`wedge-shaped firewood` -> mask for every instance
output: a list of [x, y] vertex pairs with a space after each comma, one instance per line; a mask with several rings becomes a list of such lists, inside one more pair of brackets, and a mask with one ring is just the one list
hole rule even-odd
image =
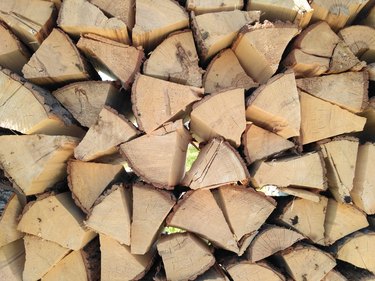
[[310, 191], [305, 189], [289, 187], [282, 187], [277, 189], [279, 190], [279, 191], [296, 197], [306, 199], [317, 203], [320, 201], [320, 197], [316, 190], [314, 191]]
[[74, 203], [69, 192], [54, 195], [52, 194], [34, 202], [30, 202], [26, 207], [18, 226], [18, 230], [30, 234], [37, 236], [43, 239], [57, 243], [63, 247], [74, 250], [78, 250], [82, 248], [95, 237], [95, 233], [84, 228], [83, 223], [84, 215]]
[[[348, 281], [339, 271], [331, 269], [333, 270], [329, 271], [321, 281]], [[358, 278], [357, 281], [359, 281]]]
[[336, 138], [329, 142], [321, 144], [320, 146], [325, 162], [327, 170], [328, 185], [331, 192], [337, 201], [340, 202], [351, 203], [352, 199], [350, 193], [353, 188], [353, 179], [354, 179], [358, 148], [359, 144], [358, 139], [352, 138]]
[[66, 175], [66, 162], [73, 154], [73, 150], [78, 142], [77, 138], [62, 136], [30, 135], [29, 136], [11, 135], [0, 136], [0, 164], [12, 180], [21, 188], [25, 195], [30, 195], [44, 192], [47, 188], [51, 187], [57, 182], [63, 179]]
[[201, 101], [194, 104], [193, 109], [190, 115], [190, 130], [194, 138], [200, 142], [207, 142], [216, 137], [223, 137], [233, 145], [237, 147], [241, 144], [241, 136], [246, 127], [244, 89], [232, 89], [205, 96]]
[[133, 170], [137, 174], [148, 183], [152, 183], [154, 186], [171, 189], [180, 182], [184, 174], [185, 163], [187, 147], [191, 139], [190, 135], [182, 124], [182, 119], [173, 123], [169, 123], [157, 130], [149, 134], [140, 137], [125, 143], [120, 146], [120, 150], [128, 163]]
[[50, 35], [44, 40], [42, 44], [23, 68], [22, 71], [25, 78], [36, 84], [46, 86], [56, 84], [64, 84], [76, 81], [89, 80], [91, 71], [86, 61], [80, 54], [72, 41], [64, 32], [59, 29], [53, 29]]
[[246, 24], [251, 24], [259, 20], [260, 15], [260, 11], [243, 11], [236, 10], [232, 11], [209, 13], [195, 16], [192, 12], [192, 27], [194, 31], [201, 59], [206, 61], [223, 49], [229, 47], [242, 27]]
[[266, 263], [265, 262], [261, 263], [254, 263], [247, 261], [239, 261], [241, 262], [236, 262], [226, 267], [228, 273], [233, 281], [256, 281], [260, 280], [275, 281], [285, 281], [285, 277], [281, 273], [277, 271]]
[[339, 42], [336, 46], [332, 55], [332, 57], [330, 63], [330, 67], [328, 73], [339, 73], [344, 72], [349, 70], [358, 71], [362, 69], [366, 64], [365, 63], [361, 63], [358, 59], [352, 52], [348, 46], [343, 42]]
[[[257, 125], [277, 134], [286, 139], [300, 135], [300, 128], [301, 118], [299, 98], [293, 71], [288, 71], [284, 73], [277, 75], [268, 81], [267, 84], [261, 86], [246, 100], [246, 119], [253, 122]], [[285, 89], [282, 91], [279, 89]]]
[[344, 109], [303, 92], [300, 93], [301, 117], [301, 134], [300, 141], [303, 145], [331, 137], [346, 133], [362, 131], [366, 122], [366, 119], [358, 116]]
[[148, 270], [152, 264], [154, 254], [154, 250], [149, 251], [146, 255], [135, 255], [131, 254], [130, 247], [125, 245], [121, 245], [120, 243], [113, 239], [105, 235], [100, 235], [101, 263], [101, 280], [106, 281], [136, 280], [140, 280]]
[[183, 233], [178, 233], [162, 237], [157, 244], [157, 248], [160, 256], [162, 257], [167, 279], [172, 281], [187, 280], [195, 280], [197, 276], [203, 273], [215, 263], [215, 259], [208, 246], [204, 241], [192, 234], [187, 232]]
[[229, 281], [229, 280], [224, 272], [219, 265], [215, 264], [215, 265], [211, 267], [211, 268], [201, 275], [196, 278], [195, 280], [198, 281], [206, 281], [210, 280], [221, 281]]
[[206, 93], [212, 93], [233, 88], [241, 88], [248, 89], [259, 86], [253, 81], [251, 77], [248, 76], [240, 64], [237, 58], [234, 53], [231, 49], [225, 49], [213, 58], [207, 69], [203, 78], [203, 85]]
[[23, 273], [23, 281], [32, 281], [41, 279], [45, 274], [49, 271], [62, 259], [72, 250], [63, 247], [56, 243], [49, 241], [43, 239], [36, 236], [30, 235], [26, 235], [24, 238], [26, 257], [25, 265]]
[[356, 113], [363, 110], [368, 100], [368, 73], [364, 71], [362, 72], [349, 72], [338, 74], [327, 75], [319, 77], [305, 78], [296, 80], [297, 86], [301, 90], [321, 99], [335, 104], [346, 109]]
[[240, 10], [242, 9], [244, 5], [244, 1], [242, 0], [224, 0], [220, 1], [214, 0], [215, 1], [195, 0], [187, 0], [186, 3], [186, 9], [189, 11], [194, 11], [194, 13], [198, 15], [200, 14], [218, 12], [225, 11]]
[[0, 19], [6, 23], [22, 42], [26, 44], [30, 48], [35, 51], [52, 30], [57, 16], [57, 12], [53, 3], [51, 2], [39, 0], [14, 0], [16, 1], [0, 0]]
[[242, 186], [238, 186], [227, 185], [218, 188], [218, 192], [217, 196], [219, 204], [228, 223], [238, 242], [244, 235], [252, 233], [257, 230], [261, 226], [276, 207], [276, 202], [270, 197], [265, 196], [263, 193], [258, 192], [251, 188], [247, 188]]
[[354, 206], [350, 204], [341, 203], [337, 202], [333, 199], [329, 199], [326, 212], [326, 216], [324, 225], [325, 229], [325, 244], [330, 245], [349, 234], [361, 229], [367, 227], [369, 224], [366, 218], [366, 214], [361, 211]]
[[204, 71], [198, 66], [198, 57], [193, 37], [191, 30], [184, 30], [172, 34], [159, 45], [156, 48], [151, 54], [149, 59], [143, 64], [143, 73], [153, 77], [177, 83], [198, 87], [202, 87], [202, 75]]
[[169, 121], [174, 121], [181, 118], [191, 110], [191, 104], [200, 99], [204, 92], [203, 89], [189, 86], [182, 85], [166, 81], [143, 75], [138, 75], [132, 87], [132, 95], [133, 111], [140, 129], [148, 133], [149, 133], [158, 128], [165, 123]]
[[83, 162], [75, 160], [71, 160], [68, 164], [68, 180], [69, 186], [76, 204], [86, 213], [89, 213], [94, 203], [109, 184], [123, 173], [124, 169], [122, 165], [117, 165], [87, 162]]
[[142, 46], [147, 51], [151, 51], [166, 38], [168, 34], [174, 31], [188, 27], [189, 21], [189, 17], [185, 11], [177, 2], [170, 0], [164, 0], [156, 2], [152, 0], [136, 0], [136, 12], [135, 25], [132, 31], [132, 39], [134, 46]]
[[293, 247], [289, 248], [283, 251], [278, 255], [280, 259], [285, 265], [286, 270], [293, 279], [297, 281], [316, 280], [320, 280], [331, 270], [335, 267], [336, 263], [335, 259], [329, 254], [311, 245], [303, 244]]
[[148, 252], [159, 235], [165, 219], [177, 201], [172, 194], [168, 192], [159, 190], [150, 185], [139, 182], [134, 184], [132, 189], [133, 199], [132, 225], [131, 226], [131, 251], [133, 254], [142, 255]]
[[64, 0], [61, 6], [57, 22], [58, 26], [70, 35], [77, 38], [82, 34], [90, 33], [98, 35], [120, 42], [128, 44], [129, 40], [127, 28], [126, 24], [117, 18], [107, 18], [100, 9], [86, 0]]
[[250, 177], [246, 165], [236, 150], [227, 142], [219, 138], [215, 138], [200, 150], [198, 157], [194, 162], [190, 170], [186, 174], [181, 184], [185, 186], [189, 186], [191, 189], [210, 188], [214, 188], [222, 185], [240, 182], [246, 184]]
[[0, 247], [0, 263], [1, 267], [0, 276], [2, 280], [17, 281], [23, 281], [22, 276], [25, 260], [25, 251], [24, 246], [23, 239], [19, 239], [15, 241], [4, 246]]
[[299, 233], [290, 229], [273, 225], [266, 225], [255, 237], [252, 241], [246, 253], [247, 258], [250, 262], [254, 263], [270, 256], [293, 245], [294, 244], [299, 241], [305, 239], [305, 237]]
[[[202, 189], [203, 190], [190, 191], [186, 193], [181, 201], [174, 208], [174, 212], [167, 217], [167, 225], [178, 227], [195, 233], [210, 241], [215, 245], [221, 248], [237, 253], [239, 250], [233, 234], [232, 234], [223, 214], [210, 190]], [[196, 220], [197, 216], [200, 220]]]

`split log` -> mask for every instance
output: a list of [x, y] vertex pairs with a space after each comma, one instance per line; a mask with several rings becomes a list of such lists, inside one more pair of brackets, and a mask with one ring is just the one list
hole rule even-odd
[[180, 182], [184, 175], [185, 169], [185, 164], [187, 148], [191, 138], [188, 132], [182, 124], [182, 119], [173, 123], [169, 123], [157, 130], [151, 133], [137, 138], [125, 143], [120, 146], [120, 151], [129, 165], [137, 175], [147, 182], [162, 188], [172, 189]]
[[115, 165], [98, 163], [88, 162], [83, 162], [75, 160], [70, 160], [68, 163], [68, 184], [75, 202], [84, 212], [88, 214], [95, 202], [108, 185], [119, 177], [124, 171], [123, 165]]
[[0, 3], [0, 19], [6, 23], [21, 41], [34, 51], [36, 51], [43, 41], [49, 34], [52, 30], [56, 20], [57, 12], [53, 2], [38, 0], [18, 0], [12, 1], [2, 0]]
[[158, 237], [164, 224], [165, 219], [177, 201], [172, 194], [165, 191], [158, 190], [150, 185], [139, 183], [133, 185], [132, 191], [133, 197], [133, 212], [131, 230], [131, 250], [132, 254], [142, 255], [148, 252]]
[[241, 238], [238, 242], [239, 249], [238, 256], [243, 256], [243, 255], [251, 243], [252, 241], [258, 233], [258, 231], [254, 231], [254, 232], [246, 234]]
[[279, 22], [273, 23], [266, 21], [262, 24], [258, 23], [254, 25], [247, 25], [242, 28], [237, 39], [233, 44], [232, 48], [233, 50], [247, 74], [257, 82], [262, 83], [266, 83], [269, 78], [277, 71], [281, 57], [285, 49], [292, 38], [296, 36], [299, 32], [298, 28], [294, 24]]
[[181, 183], [183, 186], [188, 186], [192, 189], [213, 188], [223, 185], [241, 182], [242, 184], [246, 185], [250, 177], [246, 165], [236, 150], [227, 142], [219, 138], [215, 138], [201, 149], [197, 158], [194, 162], [190, 170], [186, 174]]
[[[215, 265], [211, 267], [211, 268], [201, 275], [196, 278], [195, 280], [198, 281], [229, 281], [229, 280], [226, 275], [223, 271], [219, 265], [215, 264]], [[157, 281], [156, 279], [155, 281]]]
[[95, 237], [95, 233], [84, 228], [83, 223], [84, 215], [74, 203], [69, 192], [59, 194], [55, 195], [51, 194], [30, 203], [25, 207], [24, 212], [18, 225], [18, 230], [30, 234], [37, 236], [40, 238], [57, 243], [63, 247], [74, 250], [78, 250], [82, 248]]
[[321, 281], [348, 281], [339, 271], [335, 270], [330, 270]]
[[194, 235], [184, 232], [186, 233], [178, 233], [162, 237], [157, 244], [157, 248], [160, 256], [162, 257], [167, 279], [172, 281], [187, 280], [195, 280], [197, 276], [203, 273], [215, 263], [215, 258], [206, 243]]
[[25, 195], [30, 195], [40, 193], [51, 187], [57, 182], [66, 177], [66, 161], [73, 156], [73, 150], [78, 143], [77, 139], [72, 137], [60, 136], [32, 135], [25, 136], [17, 135], [10, 135], [6, 136], [0, 136], [0, 161], [1, 165], [11, 179], [21, 188]]
[[[246, 101], [246, 119], [253, 122], [257, 125], [281, 136], [286, 139], [300, 135], [300, 128], [301, 118], [299, 98], [294, 74], [291, 70], [284, 73], [277, 75], [268, 81], [267, 84], [260, 86]], [[280, 88], [285, 90], [280, 92]]]
[[358, 71], [359, 71], [366, 65], [365, 62], [360, 62], [358, 59], [344, 42], [339, 42], [336, 46], [333, 53], [331, 58], [329, 71], [326, 73], [339, 73], [344, 72], [349, 70]]
[[36, 52], [33, 55], [27, 64], [23, 67], [22, 71], [25, 78], [34, 83], [39, 85], [50, 86], [56, 84], [65, 84], [77, 81], [88, 80], [90, 77], [91, 69], [80, 54], [72, 41], [65, 33], [58, 29], [54, 29], [48, 37], [43, 42]]
[[198, 66], [198, 57], [193, 37], [192, 30], [185, 30], [173, 33], [160, 44], [156, 48], [151, 54], [148, 60], [143, 64], [143, 73], [153, 77], [177, 83], [198, 87], [202, 87], [202, 75], [204, 71]]
[[233, 146], [238, 147], [241, 143], [241, 136], [246, 127], [245, 108], [245, 102], [244, 89], [234, 89], [216, 93], [206, 96], [200, 101], [194, 104], [190, 116], [190, 131], [195, 140], [202, 142], [207, 142], [216, 137], [223, 137], [230, 142]]
[[[215, 245], [219, 247], [233, 252], [238, 253], [238, 247], [233, 234], [232, 234], [223, 214], [210, 190], [202, 189], [201, 190], [191, 191], [187, 192], [174, 208], [173, 213], [170, 214], [167, 219], [167, 225], [181, 228], [191, 232], [195, 233], [211, 242]], [[195, 219], [199, 217], [199, 221]]]
[[225, 11], [240, 10], [242, 9], [244, 5], [244, 1], [242, 0], [229, 0], [215, 1], [193, 0], [187, 0], [186, 3], [186, 9], [189, 11], [194, 11], [195, 14], [198, 15], [206, 13], [209, 13]]
[[0, 276], [1, 280], [14, 281], [23, 281], [22, 276], [25, 260], [24, 244], [22, 238], [15, 241], [4, 246], [0, 247]]
[[209, 13], [195, 16], [192, 12], [192, 28], [194, 32], [197, 43], [200, 56], [203, 61], [206, 61], [215, 55], [220, 51], [230, 46], [241, 28], [246, 24], [251, 24], [259, 20], [260, 15], [260, 11], [243, 11], [236, 10], [232, 11]]
[[129, 89], [134, 80], [135, 76], [140, 70], [141, 64], [145, 55], [141, 49], [130, 46], [93, 34], [86, 34], [81, 36], [80, 40], [78, 41], [77, 46], [88, 58], [92, 63], [97, 71], [100, 71], [119, 80], [125, 89]]
[[[203, 89], [189, 86], [182, 85], [166, 81], [143, 75], [138, 75], [136, 78], [132, 88], [132, 93], [131, 97], [133, 106], [133, 111], [137, 121], [140, 130], [150, 133], [164, 124], [169, 121], [174, 121], [183, 117], [191, 111], [191, 104], [196, 101], [199, 100], [204, 93]], [[150, 97], [152, 97], [152, 101], [150, 101]]]
[[230, 89], [235, 88], [243, 88], [247, 90], [258, 86], [258, 84], [253, 81], [245, 72], [234, 53], [231, 49], [225, 49], [215, 56], [212, 60], [208, 66], [206, 71], [203, 77], [203, 85], [206, 93], [212, 93]]
[[189, 21], [189, 17], [185, 11], [177, 2], [170, 0], [164, 0], [156, 2], [152, 0], [136, 0], [136, 8], [135, 25], [132, 31], [132, 40], [134, 46], [142, 46], [147, 52], [152, 50], [159, 44], [172, 32], [188, 27]]
[[233, 281], [256, 281], [260, 280], [275, 281], [285, 281], [285, 277], [281, 273], [277, 271], [266, 263], [265, 262], [261, 263], [252, 263], [248, 261], [240, 261], [242, 262], [237, 262], [230, 265], [226, 267], [227, 270]]
[[312, 201], [317, 203], [320, 201], [320, 197], [317, 190], [313, 191], [309, 191], [304, 189], [298, 188], [284, 187], [280, 187], [282, 188], [278, 188], [279, 191], [286, 194]]
[[106, 38], [127, 44], [130, 42], [129, 40], [127, 28], [126, 24], [117, 18], [107, 18], [100, 9], [86, 0], [64, 0], [61, 6], [57, 22], [58, 26], [71, 36], [77, 38], [83, 34], [90, 33], [102, 36]]

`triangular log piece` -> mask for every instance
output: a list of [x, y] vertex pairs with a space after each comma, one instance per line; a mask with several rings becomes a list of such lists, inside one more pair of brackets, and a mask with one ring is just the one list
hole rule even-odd
[[281, 252], [278, 256], [281, 262], [285, 263], [285, 268], [288, 273], [293, 279], [297, 281], [316, 280], [320, 280], [331, 270], [335, 267], [336, 263], [335, 259], [329, 254], [311, 245], [302, 244], [287, 249]]
[[241, 136], [246, 128], [245, 107], [245, 100], [244, 89], [234, 89], [220, 92], [205, 96], [202, 100], [193, 105], [193, 109], [190, 115], [190, 131], [195, 139], [200, 142], [207, 142], [216, 137], [223, 137], [236, 147], [238, 147], [241, 143]]
[[320, 199], [320, 202], [316, 203], [312, 201], [304, 199], [297, 198], [290, 201], [281, 211], [282, 213], [278, 216], [276, 220], [286, 225], [295, 229], [310, 239], [315, 243], [320, 245], [324, 245], [324, 223], [326, 215], [326, 210], [328, 202], [328, 199], [322, 196]]
[[116, 241], [104, 235], [100, 235], [101, 264], [101, 281], [112, 281], [135, 280], [140, 280], [145, 274], [151, 266], [152, 264], [155, 250], [153, 249], [144, 255], [135, 255], [131, 254], [130, 247], [125, 245], [122, 245]]
[[375, 193], [373, 192], [375, 185], [375, 179], [373, 175], [373, 172], [375, 168], [375, 143], [367, 143], [359, 146], [355, 174], [353, 188], [350, 193], [352, 197], [354, 204], [368, 214], [371, 215], [375, 214]]
[[242, 28], [237, 39], [233, 44], [232, 48], [242, 66], [245, 70], [247, 74], [259, 83], [266, 83], [269, 78], [271, 78], [278, 68], [281, 57], [290, 40], [299, 33], [297, 26], [289, 23], [278, 22], [272, 23], [265, 20], [263, 24], [257, 23], [254, 25], [247, 25]]
[[136, 0], [136, 12], [135, 25], [132, 31], [132, 40], [134, 46], [142, 46], [147, 52], [152, 50], [166, 38], [171, 32], [188, 27], [189, 23], [189, 18], [186, 12], [177, 2], [170, 0], [164, 0], [156, 2], [152, 0]]
[[78, 139], [72, 137], [62, 136], [30, 135], [5, 135], [0, 137], [0, 163], [4, 170], [12, 180], [21, 188], [25, 195], [30, 195], [44, 192], [48, 188], [52, 187], [55, 183], [65, 178], [66, 174], [67, 160], [72, 157], [74, 149], [78, 143]]
[[86, 0], [64, 0], [61, 6], [57, 23], [60, 28], [73, 37], [77, 38], [83, 34], [90, 33], [98, 35], [120, 42], [127, 44], [130, 43], [126, 24], [117, 18], [107, 18], [100, 9]]
[[305, 237], [299, 233], [290, 229], [273, 225], [265, 225], [259, 233], [255, 236], [246, 252], [246, 256], [249, 261], [253, 263], [257, 262], [291, 246], [297, 242], [301, 240], [305, 239]]
[[[284, 73], [277, 75], [268, 81], [267, 84], [260, 86], [246, 101], [246, 119], [253, 122], [255, 124], [281, 136], [286, 139], [300, 135], [300, 128], [301, 118], [299, 98], [294, 74], [291, 70]], [[279, 89], [285, 89], [282, 91]]]
[[133, 254], [142, 255], [148, 252], [160, 233], [164, 224], [165, 219], [175, 204], [176, 200], [173, 194], [166, 191], [159, 190], [150, 185], [139, 182], [134, 184], [132, 189], [133, 199], [133, 207], [131, 231], [131, 251]]
[[160, 44], [156, 48], [151, 54], [148, 60], [143, 64], [143, 73], [153, 77], [177, 83], [198, 87], [202, 87], [202, 75], [204, 71], [198, 66], [198, 57], [191, 29], [173, 33]]
[[95, 237], [95, 233], [84, 228], [83, 223], [84, 215], [74, 203], [69, 192], [65, 192], [57, 195], [52, 194], [38, 200], [30, 203], [25, 207], [24, 212], [18, 226], [18, 230], [30, 234], [37, 236], [43, 239], [57, 243], [63, 247], [74, 250], [78, 250], [82, 248]]
[[310, 95], [304, 92], [300, 92], [301, 118], [301, 133], [300, 142], [304, 145], [327, 138], [346, 133], [362, 131], [366, 122], [365, 118], [357, 116], [350, 112], [337, 106]]
[[45, 240], [36, 236], [30, 235], [26, 235], [24, 238], [25, 249], [26, 255], [26, 260], [24, 269], [23, 274], [23, 281], [32, 281], [41, 279], [45, 274], [49, 271], [65, 256], [72, 250], [62, 247], [59, 244]]
[[264, 159], [287, 150], [295, 147], [294, 143], [278, 135], [267, 130], [265, 130], [253, 124], [248, 124], [244, 134], [242, 136], [242, 143], [246, 160], [248, 164], [252, 164], [254, 162], [258, 160]]
[[358, 71], [362, 69], [367, 64], [364, 62], [360, 62], [358, 59], [344, 42], [339, 42], [336, 46], [333, 53], [331, 58], [329, 71], [326, 73], [339, 73], [344, 72], [349, 70]]
[[169, 121], [174, 121], [183, 117], [190, 112], [192, 103], [201, 99], [204, 93], [204, 89], [179, 84], [158, 79], [144, 75], [138, 75], [136, 78], [132, 88], [132, 93], [131, 97], [133, 106], [133, 111], [138, 123], [139, 128], [147, 133], [149, 133], [158, 128], [165, 123]]
[[[198, 281], [229, 281], [229, 280], [224, 272], [218, 264], [213, 265], [211, 268], [201, 275], [196, 278], [195, 280]], [[156, 280], [154, 281], [158, 281], [160, 280]]]
[[218, 202], [229, 226], [236, 237], [236, 241], [240, 241], [244, 235], [252, 233], [260, 228], [275, 208], [276, 206], [276, 201], [260, 192], [258, 192], [251, 188], [240, 186], [227, 185], [218, 188]]
[[163, 188], [172, 189], [180, 182], [184, 175], [185, 171], [185, 164], [187, 148], [191, 138], [188, 132], [182, 124], [182, 119], [173, 123], [169, 123], [157, 130], [145, 135], [125, 143], [120, 146], [120, 151], [134, 172], [147, 182], [151, 183], [155, 186]]
[[297, 188], [286, 187], [282, 187], [277, 189], [279, 190], [279, 191], [296, 197], [306, 199], [317, 203], [321, 200], [320, 199], [319, 193], [316, 192], [319, 190], [311, 191], [305, 189]]
[[8, 190], [0, 190], [0, 247], [10, 243], [19, 239], [23, 237], [23, 234], [17, 230], [18, 218], [22, 211], [23, 206], [21, 204], [18, 198], [17, 194], [12, 191]]
[[245, 252], [254, 238], [258, 233], [258, 231], [254, 231], [254, 232], [247, 234], [244, 235], [238, 243], [239, 249], [238, 256], [242, 256]]
[[225, 11], [240, 10], [242, 9], [244, 5], [244, 1], [242, 0], [228, 0], [216, 1], [194, 0], [187, 0], [186, 3], [186, 9], [189, 11], [194, 11], [194, 13], [198, 15], [200, 14], [218, 12]]
[[184, 233], [178, 233], [164, 236], [158, 241], [157, 245], [158, 253], [162, 257], [167, 279], [172, 281], [187, 280], [195, 280], [198, 275], [200, 275], [206, 271], [215, 263], [215, 259], [208, 246], [204, 241], [192, 234], [186, 232]]
[[181, 184], [185, 186], [189, 186], [191, 189], [210, 188], [214, 188], [222, 185], [240, 182], [245, 185], [249, 181], [250, 175], [244, 162], [237, 151], [227, 142], [219, 138], [215, 138], [202, 148], [199, 153], [198, 158], [193, 163], [192, 167], [186, 174]]
[[354, 206], [350, 204], [341, 203], [337, 202], [333, 199], [329, 199], [326, 212], [326, 216], [324, 225], [325, 229], [325, 241], [326, 245], [330, 245], [342, 238], [354, 232], [363, 228], [367, 227], [369, 224], [366, 218], [366, 214], [361, 211]]
[[22, 0], [8, 1], [4, 0], [0, 2], [0, 20], [6, 23], [21, 41], [34, 51], [36, 50], [51, 31], [55, 23], [57, 15], [57, 11], [53, 3], [49, 1], [35, 0]]
[[[215, 245], [221, 248], [237, 253], [239, 250], [233, 234], [232, 234], [223, 214], [210, 190], [202, 189], [201, 190], [191, 191], [187, 192], [179, 203], [174, 207], [174, 211], [167, 217], [167, 225], [181, 228], [195, 233], [210, 241]], [[195, 219], [199, 217], [199, 221]]]
[[242, 27], [246, 24], [251, 24], [259, 20], [260, 15], [260, 11], [243, 11], [235, 10], [233, 11], [228, 11], [204, 14], [195, 16], [192, 12], [192, 26], [197, 44], [199, 53], [202, 60], [206, 61], [222, 50], [229, 47]]
[[261, 263], [252, 263], [248, 261], [241, 261], [230, 265], [225, 268], [233, 281], [257, 281], [261, 280], [274, 281], [285, 281], [285, 277], [281, 273], [277, 271], [266, 263], [265, 262]]
[[368, 102], [368, 75], [366, 71], [361, 72], [349, 72], [338, 74], [327, 75], [319, 77], [297, 79], [296, 82], [299, 89], [321, 99], [335, 104], [346, 109], [356, 113], [362, 111]]
[[289, 1], [277, 0], [278, 1], [270, 0], [252, 0], [247, 3], [247, 10], [262, 10], [261, 21], [266, 20], [274, 21], [278, 20], [287, 21], [291, 22], [295, 24], [300, 28], [304, 28], [309, 24], [313, 11], [309, 4], [307, 0], [298, 1], [298, 0]]
[[49, 86], [56, 86], [56, 84], [66, 84], [76, 81], [89, 80], [90, 78], [91, 68], [80, 54], [73, 42], [64, 32], [59, 29], [53, 29], [50, 35], [44, 40], [42, 44], [23, 68], [22, 72], [25, 78], [34, 83], [40, 85]]
[[366, 123], [362, 133], [361, 132], [361, 137], [366, 141], [375, 141], [375, 97], [371, 97], [373, 98], [370, 98], [369, 103], [365, 110], [363, 112], [359, 113], [358, 114], [358, 115], [366, 118]]
[[[111, 189], [101, 196], [93, 207], [91, 212], [85, 222], [85, 225], [97, 233], [104, 234], [111, 238], [117, 240], [120, 244], [130, 245], [131, 210], [132, 206], [130, 195], [130, 190], [121, 185], [114, 185]], [[107, 219], [108, 214], [111, 214], [111, 219]]]
[[350, 193], [353, 188], [353, 181], [355, 174], [355, 170], [359, 143], [358, 139], [348, 137], [342, 138], [335, 138], [331, 141], [321, 144], [320, 147], [326, 164], [328, 184], [330, 190], [335, 199], [339, 202], [347, 203], [351, 203], [352, 201]]
[[17, 281], [24, 281], [22, 276], [25, 262], [25, 251], [24, 247], [23, 238], [15, 241], [4, 246], [0, 247], [0, 276], [2, 280]]
[[[327, 273], [327, 275], [320, 281], [348, 281], [348, 279], [342, 275], [339, 271], [335, 270], [332, 269], [332, 270]], [[359, 281], [358, 279], [355, 280]]]
[[115, 78], [121, 81], [122, 85], [125, 89], [129, 89], [134, 80], [135, 76], [139, 71], [144, 57], [144, 53], [142, 49], [130, 46], [93, 34], [86, 34], [81, 36], [80, 40], [78, 41], [77, 46], [93, 64], [96, 70], [105, 73], [111, 77]]
[[75, 149], [74, 154], [76, 159], [83, 161], [90, 161], [98, 158], [116, 153], [118, 150], [117, 146], [133, 138], [139, 134], [139, 132], [133, 124], [122, 115], [117, 113], [117, 111], [109, 107], [105, 106], [104, 107], [99, 114], [97, 122], [91, 127], [77, 147]]
[[254, 82], [252, 78], [248, 76], [240, 64], [237, 58], [234, 53], [231, 49], [225, 49], [215, 56], [212, 60], [208, 66], [203, 78], [203, 85], [206, 93], [212, 93], [230, 89], [235, 88], [243, 88], [247, 90], [258, 86], [258, 84]]
[[325, 175], [325, 168], [323, 159], [320, 153], [315, 152], [313, 153], [305, 154], [301, 156], [296, 156], [263, 162], [261, 162], [254, 166], [251, 172], [253, 184], [258, 188], [261, 188], [267, 185], [274, 185], [278, 187], [289, 187], [312, 188], [320, 190], [327, 190], [327, 185]]
[[75, 202], [85, 213], [89, 213], [94, 203], [109, 184], [120, 176], [124, 171], [123, 165], [117, 165], [88, 162], [83, 162], [75, 160], [71, 160], [68, 164], [68, 184]]

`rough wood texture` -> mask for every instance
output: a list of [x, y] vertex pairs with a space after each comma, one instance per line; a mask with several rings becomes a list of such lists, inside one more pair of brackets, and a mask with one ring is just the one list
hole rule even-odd
[[344, 42], [339, 42], [336, 46], [332, 55], [332, 57], [330, 63], [330, 67], [328, 73], [339, 73], [344, 72], [349, 70], [358, 71], [362, 69], [366, 64], [364, 62], [360, 62], [358, 59]]
[[0, 190], [0, 231], [1, 229], [0, 236], [0, 248], [23, 237], [23, 234], [17, 230], [18, 218], [22, 211], [22, 206], [17, 196], [13, 191], [7, 190]]
[[233, 281], [256, 281], [260, 280], [275, 281], [285, 281], [285, 277], [279, 272], [274, 269], [266, 263], [252, 263], [248, 261], [240, 261], [242, 262], [237, 262], [226, 267], [227, 271], [231, 277]]
[[23, 281], [22, 276], [25, 260], [24, 244], [22, 239], [19, 239], [0, 248], [0, 276], [1, 280], [18, 281]]
[[320, 281], [348, 281], [340, 272], [335, 270], [332, 270], [327, 273], [327, 275]]
[[194, 11], [194, 13], [198, 15], [200, 14], [218, 12], [225, 11], [238, 10], [236, 9], [241, 10], [242, 9], [244, 5], [244, 1], [242, 0], [221, 0], [223, 1], [212, 0], [206, 1], [208, 0], [187, 0], [186, 3], [186, 9], [189, 11]]
[[211, 268], [201, 275], [196, 278], [195, 280], [198, 281], [229, 281], [229, 280], [226, 275], [223, 271], [219, 265], [215, 264], [215, 265], [211, 267]]

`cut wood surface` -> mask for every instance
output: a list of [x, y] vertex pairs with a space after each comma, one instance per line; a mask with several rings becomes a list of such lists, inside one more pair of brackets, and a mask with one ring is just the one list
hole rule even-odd
[[189, 11], [194, 11], [195, 14], [199, 15], [199, 14], [216, 12], [227, 11], [236, 10], [240, 10], [242, 9], [244, 5], [244, 1], [242, 0], [221, 0], [223, 1], [212, 0], [206, 1], [208, 0], [187, 0], [186, 3], [186, 9]]
[[1, 280], [18, 281], [23, 281], [22, 276], [24, 267], [25, 259], [25, 251], [24, 246], [23, 239], [19, 239], [4, 246], [0, 247], [0, 276]]
[[231, 277], [233, 281], [256, 281], [260, 280], [275, 281], [284, 281], [285, 279], [283, 275], [279, 272], [274, 269], [266, 263], [252, 263], [248, 261], [240, 261], [242, 262], [237, 262], [226, 267], [228, 273]]
[[249, 234], [245, 234], [240, 241], [238, 241], [239, 250], [238, 255], [239, 256], [243, 256], [245, 252], [254, 238], [258, 233], [258, 231], [255, 231]]
[[347, 44], [343, 42], [339, 42], [336, 46], [332, 55], [332, 57], [330, 63], [330, 67], [328, 73], [339, 73], [344, 72], [349, 70], [358, 71], [360, 70], [366, 65], [365, 62], [360, 62], [347, 45]]
[[339, 271], [332, 269], [334, 270], [329, 271], [321, 281], [348, 281]]

